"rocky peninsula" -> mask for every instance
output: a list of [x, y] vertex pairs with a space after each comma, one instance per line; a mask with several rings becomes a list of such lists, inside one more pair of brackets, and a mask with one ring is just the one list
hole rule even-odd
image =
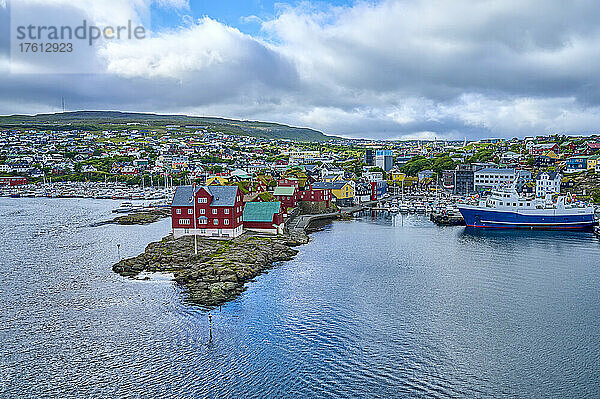
[[194, 237], [188, 236], [175, 239], [170, 235], [157, 242], [150, 243], [142, 254], [136, 257], [122, 260], [113, 266], [113, 271], [124, 276], [134, 277], [143, 272], [160, 272], [173, 273], [175, 281], [186, 288], [189, 301], [207, 307], [218, 306], [237, 297], [245, 288], [245, 283], [271, 268], [275, 263], [292, 259], [299, 252], [292, 247], [308, 243], [308, 236], [303, 233], [295, 233], [291, 235], [268, 236], [245, 233], [239, 237], [228, 240], [218, 240], [198, 237], [198, 255], [194, 250]]
[[117, 224], [126, 225], [143, 225], [153, 223], [161, 219], [171, 216], [171, 212], [170, 208], [158, 208], [148, 211], [144, 211], [131, 213], [117, 217], [112, 222]]
[[111, 220], [104, 221], [95, 223], [90, 226], [97, 227], [110, 224], [129, 225], [144, 225], [156, 222], [160, 220], [171, 216], [171, 212], [170, 208], [159, 208], [146, 211], [134, 212], [119, 216]]

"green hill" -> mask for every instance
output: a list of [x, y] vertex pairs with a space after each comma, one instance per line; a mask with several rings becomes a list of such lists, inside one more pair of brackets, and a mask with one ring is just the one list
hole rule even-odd
[[182, 115], [163, 115], [148, 113], [136, 113], [112, 111], [77, 111], [51, 114], [40, 114], [33, 116], [22, 115], [0, 116], [0, 128], [36, 129], [41, 130], [80, 130], [93, 131], [114, 130], [127, 128], [148, 129], [160, 131], [165, 131], [169, 125], [181, 126], [182, 130], [192, 130], [196, 127], [203, 127], [212, 132], [221, 132], [234, 135], [241, 135], [267, 138], [272, 139], [287, 139], [299, 141], [320, 142], [336, 138], [332, 136], [326, 136], [321, 132], [307, 128], [294, 127], [276, 123], [236, 120], [208, 117], [198, 117]]

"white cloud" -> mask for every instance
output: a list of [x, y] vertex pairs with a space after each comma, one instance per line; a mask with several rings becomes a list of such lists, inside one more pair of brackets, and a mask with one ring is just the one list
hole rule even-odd
[[[402, 137], [420, 137], [507, 136], [560, 131], [579, 133], [593, 131], [600, 121], [600, 76], [596, 74], [600, 61], [600, 28], [594, 17], [600, 13], [600, 3], [529, 0], [508, 0], [501, 2], [443, 1], [434, 3], [424, 0], [388, 1], [373, 3], [360, 1], [349, 7], [316, 7], [304, 2], [297, 7], [280, 5], [277, 16], [269, 20], [252, 16], [241, 19], [247, 23], [261, 23], [263, 36], [253, 37], [207, 17], [143, 41], [111, 43], [100, 49], [97, 55], [106, 63], [108, 75], [95, 82], [108, 94], [101, 97], [89, 93], [89, 80], [73, 88], [74, 101], [95, 108], [120, 108], [133, 110], [180, 112], [277, 121], [323, 129], [328, 133], [351, 136]], [[89, 14], [101, 19], [115, 14], [115, 3], [84, 0], [79, 4]], [[120, 11], [140, 19], [152, 3], [148, 0], [128, 0]], [[185, 9], [190, 6], [183, 0], [154, 0], [160, 6]], [[20, 90], [19, 95], [28, 95], [36, 102], [35, 83], [30, 81], [30, 91]], [[0, 78], [0, 88], [9, 80]], [[63, 2], [68, 0], [43, 0], [47, 2]]]
[[217, 67], [227, 67], [236, 64], [240, 69], [246, 67], [245, 63], [250, 62], [248, 58], [254, 56], [253, 52], [263, 50], [256, 41], [233, 28], [228, 27], [209, 18], [205, 17], [192, 26], [173, 32], [165, 33], [141, 42], [130, 42], [110, 43], [99, 52], [107, 60], [108, 72], [128, 77], [158, 77], [183, 78], [194, 72], [202, 73]]

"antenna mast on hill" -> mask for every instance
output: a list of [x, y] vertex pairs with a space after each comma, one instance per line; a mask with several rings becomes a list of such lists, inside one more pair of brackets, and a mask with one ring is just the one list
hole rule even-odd
[[65, 102], [64, 97], [61, 97], [61, 105], [62, 111], [64, 114], [65, 110]]

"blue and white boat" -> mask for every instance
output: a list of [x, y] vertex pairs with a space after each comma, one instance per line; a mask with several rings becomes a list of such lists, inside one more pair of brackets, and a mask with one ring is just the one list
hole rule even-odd
[[527, 198], [519, 196], [513, 186], [511, 188], [493, 190], [489, 198], [479, 201], [478, 205], [467, 205], [459, 204], [458, 208], [462, 215], [467, 226], [478, 228], [495, 228], [516, 229], [520, 228], [535, 229], [591, 229], [596, 224], [593, 207], [581, 202], [571, 202], [569, 197], [559, 196], [554, 201], [550, 195], [545, 198]]

